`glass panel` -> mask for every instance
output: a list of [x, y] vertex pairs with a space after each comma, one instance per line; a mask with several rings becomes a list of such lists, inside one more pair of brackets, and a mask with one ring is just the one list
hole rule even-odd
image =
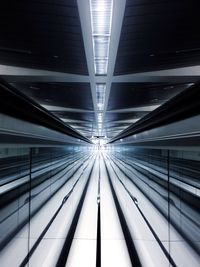
[[172, 256], [176, 258], [178, 266], [198, 266], [199, 262], [199, 258], [198, 254], [200, 251], [200, 215], [199, 211], [200, 203], [200, 153], [197, 151], [184, 151], [170, 150], [170, 176], [169, 183], [170, 194], [170, 208], [169, 206], [170, 214], [170, 252]]
[[[1, 224], [0, 229], [0, 236], [1, 266], [14, 266], [19, 266], [24, 257], [28, 254], [29, 232], [29, 224], [30, 192], [30, 150], [27, 148], [0, 147], [0, 217]], [[10, 259], [15, 259], [13, 264]]]

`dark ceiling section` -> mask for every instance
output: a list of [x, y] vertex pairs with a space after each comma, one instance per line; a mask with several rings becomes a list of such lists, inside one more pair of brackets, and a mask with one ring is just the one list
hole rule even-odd
[[94, 124], [94, 118], [92, 97], [91, 93], [90, 84], [84, 83], [12, 83], [12, 85], [24, 94], [38, 103], [42, 105], [68, 125], [87, 136], [89, 132], [91, 137]]
[[90, 84], [84, 83], [14, 83], [13, 86], [37, 102], [44, 105], [50, 105], [63, 107], [67, 108], [80, 109], [93, 110], [92, 98], [91, 93]]
[[[78, 8], [76, 0], [8, 0], [1, 4], [0, 15], [0, 64], [45, 70], [64, 72], [74, 74], [88, 75], [87, 65]], [[199, 29], [200, 21], [198, 1], [190, 0], [127, 0], [115, 68], [114, 75], [122, 75], [119, 80], [126, 74], [180, 67], [200, 64], [200, 38]], [[70, 82], [45, 82], [23, 82], [23, 74], [17, 83], [12, 83], [13, 86], [51, 112], [68, 125], [72, 127], [87, 137], [94, 135], [96, 127], [96, 119], [91, 90], [89, 83]], [[191, 84], [165, 83], [143, 83], [114, 83], [111, 76], [111, 87], [107, 109], [103, 123], [106, 130], [102, 133], [112, 138], [182, 91], [191, 86]], [[32, 80], [30, 75], [30, 81], [37, 81], [36, 76]], [[62, 75], [55, 75], [55, 81]], [[50, 80], [54, 81], [54, 77], [52, 75]], [[152, 77], [157, 78], [155, 72]]]
[[36, 0], [28, 1], [24, 0], [16, 1], [7, 0], [1, 3], [0, 14], [0, 64], [39, 69], [63, 72], [79, 74], [88, 74], [87, 66], [81, 28], [76, 0]]
[[121, 113], [115, 112], [109, 111], [111, 112], [107, 112], [106, 115], [105, 122], [107, 123], [122, 121], [126, 120], [135, 119], [139, 118], [147, 114], [147, 112], [143, 111], [131, 112], [127, 112]]
[[94, 112], [85, 110], [84, 112], [77, 112], [73, 111], [75, 112], [65, 111], [53, 111], [54, 115], [55, 115], [64, 119], [72, 120], [77, 121], [82, 121], [87, 123], [91, 123], [94, 122], [95, 119]]
[[73, 128], [80, 132], [82, 134], [86, 137], [90, 138], [92, 136], [94, 127], [95, 127], [95, 117], [94, 112], [86, 110], [82, 111], [84, 112], [80, 112], [60, 111], [53, 111], [52, 113], [61, 119]]
[[188, 66], [193, 65], [198, 65], [200, 62], [200, 36], [199, 32], [200, 18], [199, 14], [198, 1], [194, 0], [155, 0], [151, 1], [147, 0], [127, 0], [120, 41], [115, 68], [115, 75], [120, 75], [124, 74], [141, 72]]
[[108, 103], [108, 110], [123, 109], [145, 106], [158, 105], [162, 104], [170, 98], [174, 96], [182, 91], [189, 86], [184, 84], [182, 85], [163, 84], [155, 83], [157, 84], [149, 83], [113, 83], [111, 90], [111, 96]]
[[106, 133], [108, 137], [115, 136], [123, 130], [137, 121], [162, 104], [176, 95], [180, 93], [192, 85], [193, 84], [180, 84], [158, 83], [114, 83], [111, 88], [110, 97], [109, 99], [105, 122], [106, 129]]
[[123, 130], [128, 127], [137, 120], [147, 114], [148, 113], [143, 111], [137, 112], [125, 112], [121, 113], [117, 112], [114, 112], [110, 111], [112, 112], [107, 112], [105, 118], [105, 128], [106, 134], [108, 138], [111, 138], [119, 133]]

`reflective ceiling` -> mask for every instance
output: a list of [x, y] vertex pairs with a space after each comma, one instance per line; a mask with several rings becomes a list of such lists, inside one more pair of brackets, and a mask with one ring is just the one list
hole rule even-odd
[[0, 76], [20, 91], [41, 105], [84, 136], [91, 139], [96, 136], [103, 136], [109, 140], [114, 137], [152, 111], [199, 80], [200, 72], [200, 36], [199, 32], [200, 18], [198, 13], [197, 2], [192, 0], [97, 0], [45, 0], [15, 1], [7, 0], [1, 5], [0, 14]]

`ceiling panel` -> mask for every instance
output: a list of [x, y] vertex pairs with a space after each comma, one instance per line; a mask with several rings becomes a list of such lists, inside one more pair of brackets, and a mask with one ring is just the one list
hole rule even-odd
[[19, 1], [6, 0], [1, 4], [0, 15], [0, 64], [39, 69], [45, 69], [47, 70], [81, 74], [88, 74], [87, 66], [84, 48], [79, 16], [77, 4], [75, 0], [69, 0], [65, 1], [61, 0], [46, 0], [36, 1], [32, 0], [28, 1], [23, 0]]
[[114, 121], [120, 121], [127, 120], [131, 120], [140, 118], [148, 113], [149, 112], [145, 112], [139, 111], [141, 112], [126, 112], [122, 113], [116, 112], [107, 112], [105, 118], [105, 123], [109, 123], [109, 124]]
[[[21, 92], [41, 105], [60, 119], [65, 123], [73, 128], [78, 131], [85, 131], [92, 136], [94, 126], [95, 118], [93, 110], [93, 103], [91, 93], [90, 84], [84, 83], [28, 83], [22, 82], [24, 83], [12, 83], [11, 85], [18, 89]], [[71, 111], [66, 111], [68, 109]]]
[[[190, 84], [166, 83], [133, 83], [113, 83], [113, 76], [93, 77], [92, 70], [89, 77], [78, 10], [77, 0], [42, 0], [18, 1], [8, 0], [0, 6], [0, 64], [15, 66], [87, 75], [92, 84], [96, 82], [105, 89], [95, 91], [95, 84], [92, 89], [89, 83], [73, 83], [63, 82], [62, 75], [57, 75], [50, 77], [51, 81], [55, 80], [61, 82], [22, 82], [12, 83], [12, 85], [44, 107], [67, 124], [87, 136], [97, 135], [97, 128], [101, 126], [106, 136], [112, 137], [144, 116], [154, 109], [190, 86]], [[199, 31], [200, 19], [197, 1], [191, 0], [126, 0], [126, 5], [116, 62], [111, 62], [115, 57], [112, 49], [109, 61], [110, 66], [115, 65], [114, 75], [120, 75], [116, 78], [119, 82], [121, 77], [131, 79], [144, 76], [134, 75], [122, 76], [126, 74], [188, 66], [200, 63], [200, 36]], [[85, 36], [89, 41], [91, 27], [88, 31], [88, 18], [81, 20]], [[31, 71], [26, 78], [26, 80], [38, 81]], [[92, 44], [86, 42], [86, 51], [92, 49]], [[91, 89], [93, 94], [98, 111], [94, 109]], [[15, 80], [23, 81], [23, 74]], [[87, 62], [94, 62], [94, 58], [89, 57]], [[111, 40], [116, 40], [116, 36], [112, 36]], [[156, 81], [160, 81], [154, 72]], [[102, 110], [99, 106], [104, 106], [106, 110]], [[95, 123], [95, 116], [100, 123]], [[13, 76], [12, 72], [7, 75]], [[116, 34], [115, 30], [111, 32]]]
[[72, 112], [56, 111], [52, 112], [57, 116], [64, 119], [80, 121], [87, 122], [94, 122], [95, 117], [93, 112], [89, 112], [86, 110], [82, 112]]
[[114, 83], [112, 85], [108, 105], [108, 110], [123, 109], [131, 108], [135, 107], [155, 105], [159, 105], [163, 103], [169, 99], [187, 88], [189, 86], [186, 84], [162, 84], [158, 83], [154, 84], [155, 83]]
[[197, 7], [197, 1], [193, 0], [159, 0], [155, 1], [139, 0], [129, 1], [126, 2], [126, 6], [121, 35], [115, 68], [115, 75], [141, 72], [188, 66], [193, 65], [198, 65], [200, 62], [200, 41], [199, 28], [200, 22], [199, 11]]
[[51, 105], [76, 109], [80, 109], [93, 110], [93, 105], [91, 93], [90, 84], [86, 83], [13, 83], [12, 85], [20, 91], [41, 104], [46, 105]]

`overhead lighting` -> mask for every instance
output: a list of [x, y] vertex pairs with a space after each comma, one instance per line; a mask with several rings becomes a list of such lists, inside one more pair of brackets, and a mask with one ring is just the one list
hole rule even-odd
[[102, 111], [104, 110], [105, 98], [106, 85], [104, 84], [96, 84], [96, 95], [97, 105], [97, 109], [98, 111]]
[[102, 113], [98, 113], [97, 115], [98, 123], [102, 123], [103, 119], [103, 114]]
[[91, 16], [92, 34], [93, 44], [94, 60], [95, 74], [98, 75], [105, 75], [107, 74], [108, 64], [109, 48], [110, 42], [111, 28], [112, 18], [113, 4], [113, 0], [90, 0], [90, 12]]

